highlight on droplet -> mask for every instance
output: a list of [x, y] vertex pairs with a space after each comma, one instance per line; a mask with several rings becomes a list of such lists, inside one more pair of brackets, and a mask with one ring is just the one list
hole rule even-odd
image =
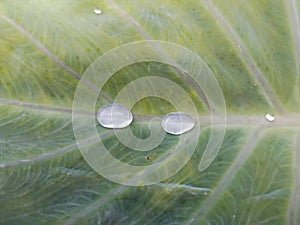
[[106, 128], [124, 128], [128, 126], [132, 123], [133, 119], [133, 116], [129, 109], [122, 105], [117, 103], [111, 103], [113, 104], [108, 104], [101, 107], [97, 113], [97, 120], [101, 126], [105, 127]]
[[165, 132], [175, 135], [180, 135], [189, 131], [195, 126], [195, 120], [190, 116], [189, 115], [182, 112], [171, 112], [163, 117], [161, 124]]

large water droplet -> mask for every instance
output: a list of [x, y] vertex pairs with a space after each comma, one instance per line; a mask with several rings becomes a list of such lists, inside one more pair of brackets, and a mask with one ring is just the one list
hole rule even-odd
[[102, 107], [101, 108], [97, 113], [97, 119], [101, 126], [105, 127], [106, 128], [124, 128], [130, 125], [133, 120], [133, 116], [131, 112], [126, 107], [122, 105], [117, 103], [112, 103], [114, 104], [109, 104]]
[[184, 113], [180, 112], [173, 112], [164, 116], [161, 123], [163, 128], [167, 133], [175, 135], [179, 135], [189, 131], [193, 128], [195, 124], [195, 120], [190, 116]]

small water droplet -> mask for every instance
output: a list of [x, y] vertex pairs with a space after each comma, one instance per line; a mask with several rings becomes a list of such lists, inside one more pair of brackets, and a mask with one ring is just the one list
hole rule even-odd
[[99, 8], [94, 8], [94, 10], [93, 10], [95, 14], [99, 15], [103, 13], [102, 12]]
[[109, 104], [102, 107], [100, 109], [97, 113], [97, 119], [100, 125], [106, 128], [124, 128], [130, 125], [133, 120], [133, 116], [131, 112], [126, 107], [122, 105], [117, 103], [112, 103], [114, 104]]
[[270, 122], [274, 122], [275, 120], [275, 116], [272, 114], [269, 113], [265, 115], [266, 120]]
[[195, 124], [195, 120], [190, 116], [184, 113], [180, 112], [173, 112], [164, 116], [161, 123], [163, 128], [167, 133], [175, 135], [179, 135], [189, 131], [193, 128]]

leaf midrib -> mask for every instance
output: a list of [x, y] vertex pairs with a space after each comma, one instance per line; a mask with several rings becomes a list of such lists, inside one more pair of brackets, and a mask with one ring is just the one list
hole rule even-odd
[[[300, 114], [285, 113], [287, 114], [282, 114], [276, 115], [276, 122], [269, 122], [265, 119], [263, 114], [248, 114], [227, 114], [226, 116], [227, 118], [226, 125], [243, 127], [246, 126], [259, 126], [261, 125], [269, 127], [300, 127]], [[33, 110], [39, 111], [54, 112], [67, 113], [65, 114], [87, 115], [94, 116], [96, 112], [80, 111], [72, 110], [72, 108], [66, 108], [40, 104], [24, 102], [2, 98], [0, 98], [0, 104]], [[155, 117], [161, 116], [159, 115], [142, 115], [138, 114], [133, 116], [135, 116], [135, 120], [139, 122], [148, 122]], [[211, 116], [200, 116], [195, 118], [199, 120], [201, 124], [206, 126], [211, 125]], [[223, 125], [224, 116], [214, 117], [214, 126]]]

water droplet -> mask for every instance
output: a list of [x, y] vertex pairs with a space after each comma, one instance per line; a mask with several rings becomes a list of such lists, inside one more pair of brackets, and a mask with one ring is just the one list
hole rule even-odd
[[103, 13], [102, 12], [99, 8], [94, 8], [94, 10], [93, 10], [95, 14], [99, 15]]
[[269, 113], [265, 115], [266, 120], [270, 122], [274, 122], [275, 120], [275, 116], [272, 114]]
[[180, 112], [173, 112], [164, 116], [161, 123], [163, 128], [167, 133], [175, 135], [179, 135], [189, 131], [194, 127], [195, 123], [194, 119], [190, 116], [184, 113]]
[[122, 105], [117, 103], [112, 103], [114, 104], [109, 104], [102, 107], [100, 109], [97, 113], [97, 119], [101, 126], [105, 127], [106, 128], [124, 128], [130, 125], [133, 120], [133, 116], [131, 112], [126, 107]]

